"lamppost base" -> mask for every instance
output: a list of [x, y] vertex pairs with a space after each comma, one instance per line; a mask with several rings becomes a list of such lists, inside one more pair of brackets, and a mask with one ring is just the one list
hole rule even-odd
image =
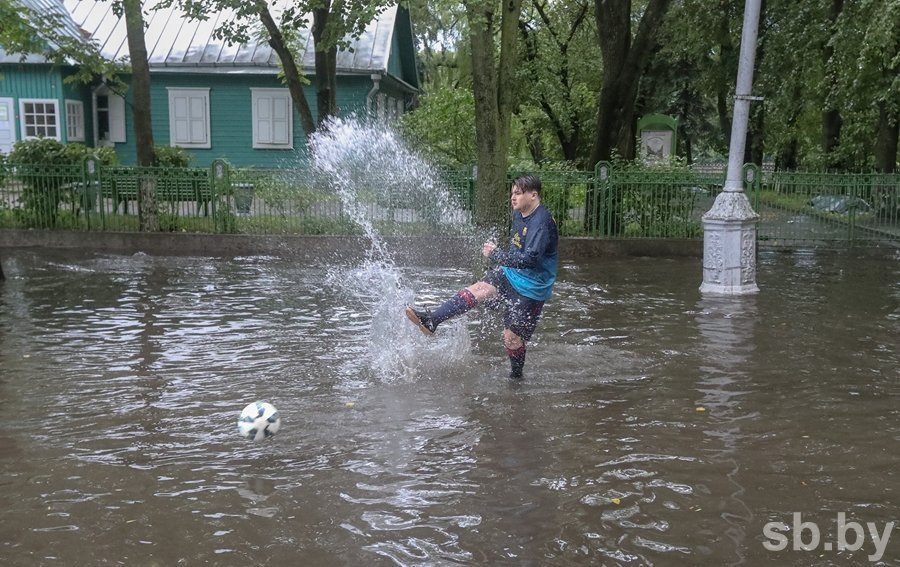
[[756, 247], [758, 214], [753, 211], [745, 194], [739, 191], [724, 191], [718, 195], [712, 208], [703, 216], [704, 236], [703, 282], [700, 288], [701, 293], [724, 295], [746, 295], [760, 291], [756, 284]]

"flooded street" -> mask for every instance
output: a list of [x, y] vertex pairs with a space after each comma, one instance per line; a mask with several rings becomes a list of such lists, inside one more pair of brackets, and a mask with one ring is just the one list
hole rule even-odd
[[[442, 327], [430, 343], [400, 315], [405, 301], [435, 302], [471, 282], [473, 268], [314, 266], [274, 257], [214, 258], [85, 255], [76, 257], [23, 250], [2, 256], [7, 281], [0, 283], [0, 565], [814, 565], [900, 564], [900, 529], [875, 542], [867, 524], [880, 533], [900, 516], [900, 261], [809, 251], [760, 253], [757, 296], [738, 299], [701, 297], [699, 259], [620, 258], [561, 263], [558, 284], [528, 351], [524, 384], [510, 385], [498, 314], [476, 308], [463, 322]], [[255, 444], [239, 437], [236, 424], [241, 408], [257, 399], [276, 405], [283, 421], [277, 437]], [[811, 527], [801, 534], [811, 550], [794, 550], [794, 530], [781, 530], [787, 547], [775, 552], [770, 521], [794, 525], [795, 514], [821, 531], [814, 547]], [[838, 514], [863, 526], [857, 549], [839, 549], [839, 534], [856, 543], [856, 532], [839, 531]]]

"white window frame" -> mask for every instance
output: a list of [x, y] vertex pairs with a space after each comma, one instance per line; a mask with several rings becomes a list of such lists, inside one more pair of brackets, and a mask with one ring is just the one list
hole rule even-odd
[[[21, 140], [35, 139], [43, 137], [57, 140], [61, 140], [61, 131], [59, 105], [57, 99], [19, 99], [19, 113], [21, 133]], [[35, 104], [52, 105], [54, 113], [54, 123], [52, 126], [55, 130], [55, 136], [28, 135], [28, 130], [27, 119], [29, 115], [34, 115], [37, 113], [26, 113], [25, 109], [27, 104]], [[32, 127], [36, 129], [39, 127], [47, 129], [49, 125], [45, 124], [33, 124]], [[46, 113], [41, 113], [40, 116], [50, 116]]]
[[[293, 107], [289, 89], [279, 88], [251, 88], [252, 120], [252, 148], [257, 149], [293, 149]], [[263, 139], [263, 134], [267, 129], [270, 134], [274, 132], [276, 120], [275, 115], [275, 101], [282, 102], [286, 111], [285, 124], [287, 137], [285, 141], [272, 141], [271, 134], [268, 140]], [[260, 115], [261, 105], [266, 105], [265, 100], [269, 100], [268, 108], [263, 107], [268, 116]]]
[[[92, 99], [93, 109], [92, 115], [94, 142], [96, 146], [113, 146], [117, 143], [126, 143], [126, 132], [125, 101], [123, 97], [110, 91], [104, 84], [94, 91]], [[106, 116], [107, 130], [108, 137], [101, 138], [100, 125], [100, 116], [104, 112]], [[106, 97], [106, 106], [101, 109], [98, 102], [99, 97]]]
[[66, 127], [67, 141], [72, 142], [85, 142], [85, 129], [84, 106], [83, 101], [65, 99], [66, 117]]
[[[210, 109], [210, 88], [184, 87], [168, 87], [169, 116], [170, 146], [177, 146], [185, 148], [192, 148], [211, 149]], [[184, 117], [176, 117], [176, 101], [179, 97], [187, 99], [188, 116]], [[187, 137], [182, 138], [177, 135], [178, 121], [187, 120]], [[191, 114], [194, 101], [202, 101], [202, 109], [195, 115]], [[193, 137], [197, 125], [203, 137]]]

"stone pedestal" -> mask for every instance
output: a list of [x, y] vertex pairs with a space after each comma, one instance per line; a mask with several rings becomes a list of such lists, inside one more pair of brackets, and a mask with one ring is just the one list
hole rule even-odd
[[710, 210], [702, 217], [704, 230], [703, 281], [700, 289], [701, 293], [728, 295], [740, 295], [759, 292], [756, 282], [756, 224], [760, 216], [754, 212], [745, 194], [740, 191], [724, 191], [719, 194]]

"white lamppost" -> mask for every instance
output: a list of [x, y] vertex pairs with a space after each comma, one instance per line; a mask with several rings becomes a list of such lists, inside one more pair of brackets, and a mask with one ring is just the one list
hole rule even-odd
[[712, 207], [703, 217], [704, 237], [703, 282], [700, 288], [701, 293], [736, 295], [755, 293], [759, 291], [756, 282], [756, 226], [759, 216], [752, 208], [743, 190], [742, 165], [745, 149], [751, 100], [759, 98], [751, 96], [752, 84], [761, 0], [746, 0], [743, 25], [726, 180], [723, 192], [718, 195]]

